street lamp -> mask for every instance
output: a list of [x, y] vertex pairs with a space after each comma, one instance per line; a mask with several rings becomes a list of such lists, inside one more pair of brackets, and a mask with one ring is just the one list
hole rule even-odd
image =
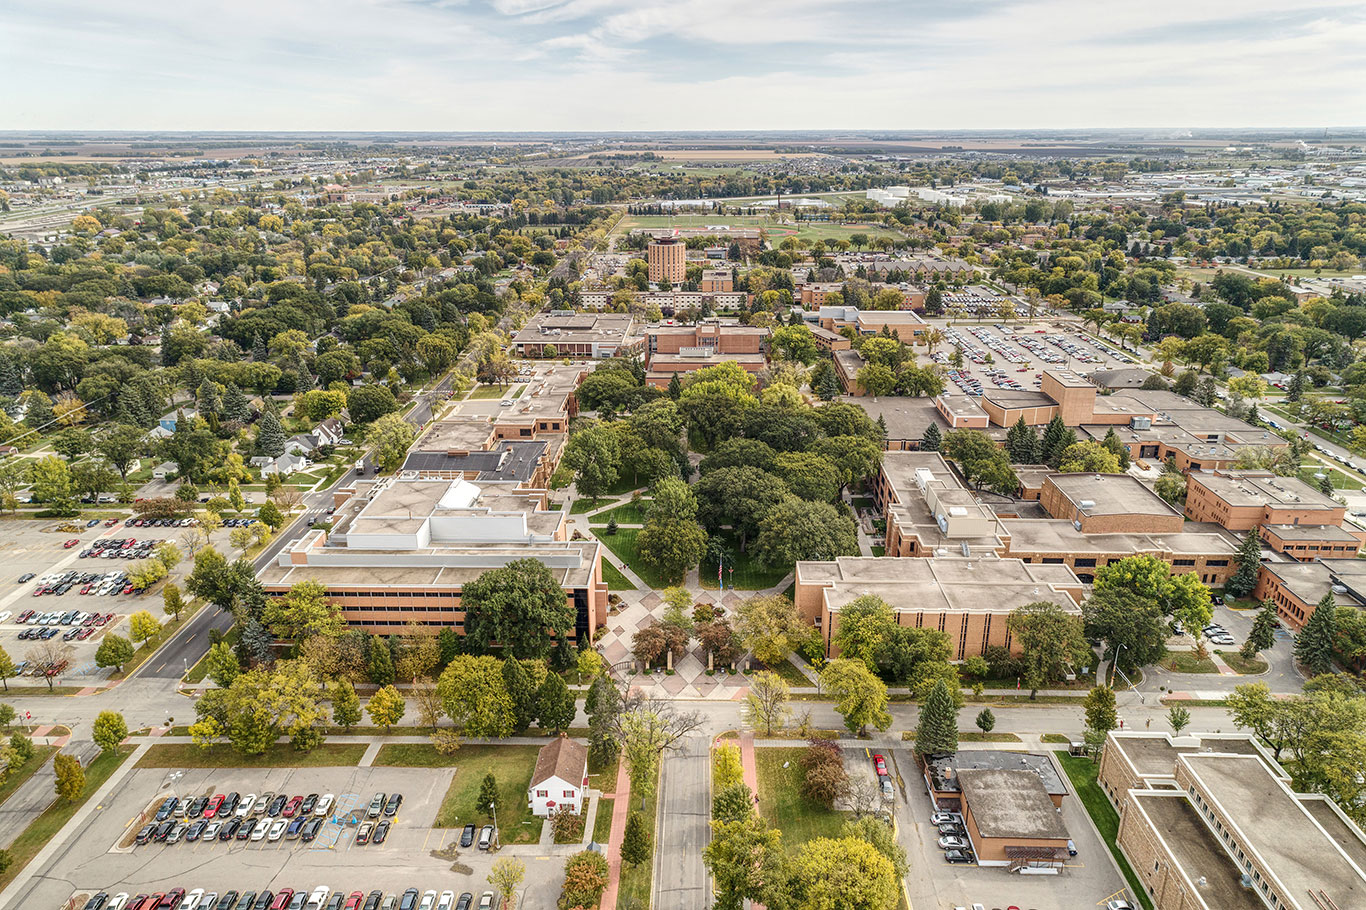
[[491, 801], [489, 807], [492, 811], [493, 815], [494, 831], [494, 843], [497, 844], [499, 840], [499, 831], [496, 814], [496, 801]]

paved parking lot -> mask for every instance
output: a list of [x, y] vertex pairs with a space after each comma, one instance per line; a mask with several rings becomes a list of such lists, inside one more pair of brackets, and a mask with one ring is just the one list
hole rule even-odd
[[1124, 884], [1079, 800], [1071, 795], [1063, 800], [1063, 819], [1078, 851], [1057, 875], [1024, 875], [1006, 872], [1005, 868], [948, 864], [937, 844], [938, 832], [929, 820], [933, 809], [909, 749], [897, 749], [894, 756], [905, 785], [904, 794], [898, 789], [896, 814], [899, 840], [907, 852], [911, 871], [907, 882], [912, 904], [917, 910], [946, 910], [979, 902], [989, 909], [1014, 905], [1026, 910], [1077, 910], [1096, 906], [1097, 902], [1119, 890]]
[[[452, 777], [452, 769], [376, 768], [252, 769], [175, 770], [133, 770], [114, 796], [71, 838], [36, 877], [24, 906], [56, 908], [74, 892], [99, 890], [155, 893], [179, 887], [213, 890], [310, 889], [322, 884], [335, 889], [400, 892], [409, 887], [479, 894], [489, 889], [486, 878], [496, 856], [473, 849], [460, 852], [457, 862], [472, 868], [469, 874], [451, 872], [451, 858], [437, 859], [430, 854], [459, 837], [459, 830], [431, 828]], [[139, 828], [139, 813], [160, 795], [212, 795], [236, 790], [240, 793], [348, 794], [367, 804], [374, 791], [401, 792], [405, 799], [384, 845], [354, 845], [354, 829], [328, 824], [315, 842], [303, 845], [300, 841], [156, 844], [125, 848], [118, 846]], [[519, 851], [526, 864], [527, 908], [553, 907], [562, 881], [563, 856], [535, 857]], [[513, 854], [512, 847], [497, 855]]]

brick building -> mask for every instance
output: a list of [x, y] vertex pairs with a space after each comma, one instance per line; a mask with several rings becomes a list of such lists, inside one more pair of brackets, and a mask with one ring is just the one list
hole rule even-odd
[[1271, 600], [1276, 606], [1278, 615], [1291, 630], [1299, 630], [1308, 619], [1324, 596], [1331, 594], [1338, 606], [1366, 606], [1366, 562], [1355, 558], [1319, 559], [1313, 562], [1262, 562], [1253, 598], [1259, 601]]
[[1298, 561], [1311, 561], [1317, 558], [1345, 558], [1358, 554], [1366, 533], [1345, 524], [1346, 506], [1297, 478], [1282, 477], [1263, 471], [1225, 471], [1191, 474], [1188, 480], [1185, 515], [1193, 520], [1215, 522], [1231, 530], [1256, 532], [1262, 541], [1272, 549]]
[[768, 328], [707, 320], [691, 326], [651, 326], [646, 330], [645, 361], [647, 385], [667, 387], [673, 375], [685, 376], [690, 373], [730, 361], [751, 374], [760, 372], [767, 364], [766, 343], [772, 331]]
[[686, 243], [682, 240], [671, 237], [651, 240], [647, 245], [647, 256], [648, 278], [650, 282], [657, 283], [665, 279], [674, 284], [680, 284], [686, 280]]
[[1180, 533], [1183, 529], [1184, 521], [1180, 513], [1135, 477], [1127, 474], [1071, 473], [1051, 473], [1044, 478], [1039, 498], [1040, 504], [1052, 518], [1070, 520], [1079, 531], [1089, 534], [1118, 533]]

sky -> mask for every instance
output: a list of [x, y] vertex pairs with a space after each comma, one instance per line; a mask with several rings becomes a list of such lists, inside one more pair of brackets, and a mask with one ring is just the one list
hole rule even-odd
[[271, 130], [855, 130], [1362, 126], [1366, 122], [1366, 4], [1359, 0], [1142, 0], [457, 0], [5, 0], [0, 6], [0, 129]]

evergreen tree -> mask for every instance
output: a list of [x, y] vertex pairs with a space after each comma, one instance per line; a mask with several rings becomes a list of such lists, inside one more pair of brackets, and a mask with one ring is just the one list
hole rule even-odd
[[1318, 480], [1318, 487], [1320, 492], [1326, 495], [1332, 495], [1334, 490], [1330, 476], [1326, 473]]
[[228, 383], [223, 394], [221, 416], [225, 421], [243, 424], [249, 422], [251, 414], [249, 401], [246, 395], [233, 383]]
[[1040, 448], [1040, 457], [1042, 461], [1056, 468], [1060, 463], [1062, 453], [1069, 443], [1067, 442], [1070, 432], [1064, 423], [1060, 415], [1055, 415], [1045, 429]]
[[49, 424], [55, 419], [51, 398], [39, 390], [34, 390], [27, 396], [27, 406], [24, 423], [27, 428], [34, 430], [39, 429]]
[[977, 715], [976, 724], [983, 733], [990, 733], [994, 727], [995, 723], [995, 719], [994, 714], [990, 708], [983, 708], [981, 712]]
[[1239, 546], [1237, 557], [1237, 568], [1225, 585], [1225, 592], [1235, 597], [1244, 597], [1250, 594], [1256, 586], [1260, 565], [1261, 547], [1257, 529], [1249, 531]]
[[212, 380], [205, 379], [199, 384], [196, 395], [198, 409], [202, 415], [219, 414], [222, 404], [217, 385]]
[[620, 748], [616, 735], [616, 720], [621, 708], [621, 694], [608, 675], [603, 674], [596, 677], [591, 684], [585, 703], [585, 710], [589, 720], [590, 757], [598, 764], [608, 764], [618, 755]]
[[1205, 376], [1199, 382], [1194, 391], [1194, 397], [1197, 402], [1203, 406], [1208, 407], [1213, 407], [1217, 399], [1217, 387], [1215, 379], [1211, 376]]
[[514, 731], [519, 734], [525, 730], [535, 718], [537, 713], [536, 694], [529, 677], [519, 660], [513, 658], [509, 658], [503, 662], [502, 671], [504, 686], [513, 705]]
[[1102, 442], [1103, 446], [1114, 454], [1118, 460], [1122, 471], [1127, 471], [1130, 465], [1130, 454], [1128, 449], [1119, 438], [1114, 429], [1110, 428]]
[[258, 332], [254, 334], [252, 349], [252, 357], [254, 362], [262, 363], [268, 360], [268, 350], [265, 342], [260, 333]]
[[287, 438], [279, 418], [272, 408], [267, 408], [259, 423], [257, 441], [257, 448], [261, 455], [275, 458], [284, 454], [285, 444]]
[[258, 618], [253, 616], [248, 618], [238, 642], [239, 654], [239, 661], [246, 665], [264, 664], [269, 663], [272, 656], [272, 636]]
[[876, 424], [880, 439], [885, 443], [888, 438], [888, 427], [885, 418], [885, 416], [880, 413]]
[[22, 370], [9, 355], [0, 355], [0, 395], [10, 398], [16, 398], [23, 392], [24, 386]]
[[1263, 604], [1261, 609], [1255, 618], [1253, 626], [1240, 652], [1246, 658], [1251, 659], [1259, 652], [1271, 648], [1275, 641], [1275, 632], [1277, 625], [1277, 611], [1273, 601], [1267, 600]]
[[920, 444], [921, 451], [939, 451], [942, 444], [942, 435], [936, 423], [931, 423], [924, 432]]
[[820, 399], [829, 402], [840, 395], [840, 388], [832, 368], [822, 371], [815, 390]]
[[479, 794], [477, 804], [479, 811], [491, 818], [495, 807], [503, 808], [503, 802], [499, 793], [496, 776], [490, 771], [484, 776]]
[[1316, 675], [1326, 673], [1332, 670], [1334, 654], [1334, 640], [1336, 633], [1336, 607], [1331, 591], [1321, 599], [1305, 624], [1294, 639], [1294, 658]]
[[1008, 430], [1005, 447], [1011, 462], [1017, 464], [1037, 464], [1039, 456], [1039, 439], [1037, 433], [1025, 423], [1023, 416]]
[[572, 724], [576, 713], [575, 699], [561, 676], [553, 672], [548, 674], [539, 691], [537, 698], [537, 723], [540, 728], [556, 734], [564, 733]]
[[649, 860], [652, 854], [651, 838], [640, 813], [636, 811], [631, 811], [625, 829], [621, 849], [621, 857], [623, 862], [629, 865], [636, 866]]
[[1303, 371], [1297, 371], [1292, 377], [1286, 391], [1285, 400], [1292, 403], [1300, 401], [1303, 396], [1305, 377]]
[[667, 387], [667, 393], [670, 399], [677, 401], [681, 395], [682, 389], [682, 384], [676, 371], [672, 376]]
[[922, 705], [916, 730], [915, 751], [921, 755], [956, 752], [958, 747], [957, 708], [955, 700], [945, 681], [941, 678], [935, 685]]
[[371, 640], [368, 659], [368, 671], [371, 683], [381, 686], [392, 684], [395, 678], [395, 670], [391, 652], [388, 642], [376, 634]]

